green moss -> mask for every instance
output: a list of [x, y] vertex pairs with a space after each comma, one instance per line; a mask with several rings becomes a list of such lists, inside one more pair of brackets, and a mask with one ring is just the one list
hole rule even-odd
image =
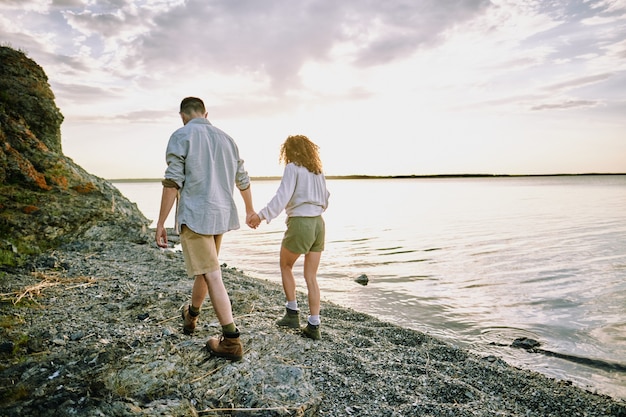
[[[30, 256], [31, 257], [39, 254], [44, 250], [48, 248], [44, 247], [39, 247], [32, 243], [22, 240], [15, 242], [0, 242], [4, 247], [0, 247], [0, 266], [9, 267], [19, 267], [24, 265]], [[15, 250], [11, 248], [14, 244]]]
[[55, 185], [63, 190], [67, 190], [70, 184], [75, 181], [75, 174], [71, 171], [67, 165], [58, 161], [54, 165], [45, 170], [44, 174], [48, 182]]
[[8, 250], [0, 249], [0, 266], [7, 267], [15, 267], [20, 265], [19, 259], [19, 255], [14, 253], [14, 252]]
[[33, 243], [26, 241], [19, 241], [21, 242], [17, 242], [17, 250], [20, 255], [28, 256], [37, 255], [41, 253], [41, 248]]
[[30, 190], [26, 190], [14, 189], [10, 196], [16, 204], [17, 203], [24, 205], [33, 205], [37, 203], [39, 196], [35, 193]]
[[13, 328], [13, 326], [14, 326], [20, 322], [19, 318], [13, 315], [4, 315], [0, 317], [0, 328], [9, 329]]
[[30, 339], [28, 334], [23, 333], [18, 335], [17, 336], [15, 342], [14, 340], [14, 344], [13, 355], [17, 355], [21, 349], [26, 348]]
[[0, 90], [0, 102], [5, 103], [10, 103], [11, 99], [12, 100], [11, 96], [8, 92], [4, 90]]
[[0, 391], [0, 402], [5, 404], [9, 404], [17, 402], [27, 400], [30, 396], [30, 392], [26, 385], [22, 383], [17, 383], [16, 385], [10, 386], [5, 389]]

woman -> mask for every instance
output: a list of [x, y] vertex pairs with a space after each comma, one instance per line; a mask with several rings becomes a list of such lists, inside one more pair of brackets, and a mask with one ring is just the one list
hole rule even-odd
[[286, 164], [279, 188], [270, 202], [251, 219], [256, 227], [263, 219], [268, 223], [279, 215], [285, 209], [287, 216], [287, 228], [282, 241], [280, 253], [280, 267], [283, 287], [286, 298], [286, 314], [276, 323], [280, 326], [300, 329], [299, 312], [296, 296], [296, 284], [292, 269], [299, 256], [305, 254], [303, 273], [307, 287], [310, 314], [306, 326], [301, 329], [302, 334], [317, 341], [321, 338], [320, 325], [320, 293], [317, 281], [317, 272], [325, 240], [325, 224], [321, 215], [327, 209], [329, 196], [319, 154], [319, 147], [304, 135], [295, 135], [287, 138], [280, 148], [279, 162]]

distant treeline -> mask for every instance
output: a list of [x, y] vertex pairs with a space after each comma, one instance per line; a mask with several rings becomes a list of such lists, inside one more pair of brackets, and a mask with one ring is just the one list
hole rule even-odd
[[[490, 178], [513, 177], [547, 177], [570, 176], [601, 176], [626, 175], [626, 173], [582, 173], [580, 174], [447, 174], [425, 175], [398, 175], [388, 176], [356, 175], [345, 175], [341, 176], [329, 175], [326, 176], [327, 179], [348, 179], [352, 180], [365, 179], [393, 179], [448, 178]], [[122, 183], [127, 182], [159, 182], [162, 178], [128, 178], [126, 179], [109, 179], [109, 181]], [[255, 181], [280, 180], [281, 176], [259, 176], [250, 178]]]

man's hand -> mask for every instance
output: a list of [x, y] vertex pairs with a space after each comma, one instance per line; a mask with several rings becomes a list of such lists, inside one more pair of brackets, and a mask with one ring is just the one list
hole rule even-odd
[[246, 223], [250, 228], [255, 229], [260, 225], [261, 221], [260, 216], [259, 218], [258, 214], [253, 212], [253, 213], [248, 214], [246, 219]]
[[157, 225], [156, 230], [155, 237], [156, 245], [162, 248], [168, 248], [168, 245], [167, 232], [164, 226], [162, 225]]
[[168, 247], [167, 233], [164, 225], [173, 205], [174, 205], [178, 196], [178, 190], [175, 186], [168, 186], [176, 183], [169, 181], [169, 185], [164, 185], [162, 191], [162, 195], [158, 220], [156, 230], [155, 239], [157, 246], [164, 248]]

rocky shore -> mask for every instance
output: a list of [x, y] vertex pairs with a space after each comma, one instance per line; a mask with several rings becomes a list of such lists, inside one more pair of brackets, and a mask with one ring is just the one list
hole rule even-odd
[[[355, 311], [327, 303], [322, 304], [323, 325], [321, 342], [301, 337], [297, 331], [278, 328], [273, 323], [284, 313], [282, 288], [272, 283], [251, 277], [231, 266], [221, 266], [245, 349], [243, 361], [232, 363], [209, 355], [204, 348], [207, 339], [219, 333], [219, 325], [208, 302], [203, 309], [199, 329], [192, 337], [183, 334], [179, 310], [189, 298], [191, 281], [185, 277], [182, 254], [145, 243], [82, 240], [71, 243], [41, 255], [24, 267], [1, 271], [0, 334], [0, 416], [418, 416], [626, 416], [626, 404], [532, 372], [515, 369], [496, 357], [481, 357], [421, 333], [392, 325]], [[300, 296], [303, 311], [307, 311], [306, 297]]]

